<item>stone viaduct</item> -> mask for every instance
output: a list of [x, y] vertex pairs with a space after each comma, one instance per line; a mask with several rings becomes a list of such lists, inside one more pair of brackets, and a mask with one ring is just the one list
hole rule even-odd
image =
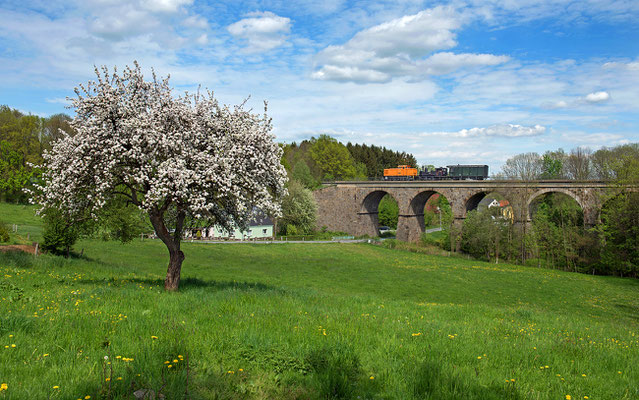
[[399, 209], [398, 225], [396, 234], [397, 240], [408, 241], [417, 241], [424, 231], [424, 208], [427, 201], [433, 194], [438, 193], [446, 197], [452, 208], [454, 223], [460, 227], [469, 211], [476, 209], [482, 199], [490, 193], [497, 193], [510, 202], [514, 212], [516, 224], [530, 223], [529, 207], [533, 200], [547, 193], [556, 192], [563, 193], [573, 198], [582, 207], [585, 225], [593, 225], [598, 222], [602, 199], [607, 190], [612, 189], [610, 183], [595, 181], [501, 181], [488, 180], [482, 181], [347, 181], [330, 183], [325, 187], [314, 192], [318, 207], [317, 227], [325, 226], [330, 230], [347, 232], [354, 235], [364, 235], [377, 236], [379, 227], [378, 218], [378, 204], [387, 193], [397, 201]]

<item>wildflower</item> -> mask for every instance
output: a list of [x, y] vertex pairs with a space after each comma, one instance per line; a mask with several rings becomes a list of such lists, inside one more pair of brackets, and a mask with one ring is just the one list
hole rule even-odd
[[158, 339], [158, 337], [157, 336], [153, 336], [152, 334], [151, 338], [154, 340]]
[[116, 381], [117, 380], [121, 380], [124, 378], [120, 377], [117, 377]]
[[59, 389], [59, 386], [55, 385], [57, 386], [53, 386], [53, 389]]
[[17, 346], [15, 344], [11, 344], [11, 347], [14, 348]]
[[226, 373], [229, 374], [234, 374], [234, 371], [230, 370]]
[[586, 377], [586, 374], [582, 374], [582, 377]]
[[92, 396], [88, 395], [83, 398], [86, 400], [87, 400], [91, 398], [91, 397]]
[[479, 356], [478, 355], [477, 359], [481, 359], [483, 357]]
[[178, 363], [178, 361], [179, 360], [175, 359], [174, 358], [173, 363]]
[[514, 378], [509, 381], [514, 382], [515, 382], [515, 379]]
[[8, 390], [8, 385], [7, 383], [3, 383], [1, 384], [0, 385], [0, 392], [3, 391]]
[[237, 371], [241, 372], [245, 371], [241, 368]]
[[374, 376], [370, 376], [370, 380], [374, 380]]
[[170, 364], [166, 366], [168, 367], [166, 368], [171, 368], [174, 366]]
[[164, 364], [170, 364], [170, 361], [165, 361]]
[[108, 377], [104, 380], [107, 382], [111, 381], [110, 380], [110, 378]]
[[567, 400], [572, 400], [572, 399], [571, 395], [566, 395], [565, 398]]
[[43, 357], [48, 357], [49, 355], [50, 354], [47, 353], [43, 354]]

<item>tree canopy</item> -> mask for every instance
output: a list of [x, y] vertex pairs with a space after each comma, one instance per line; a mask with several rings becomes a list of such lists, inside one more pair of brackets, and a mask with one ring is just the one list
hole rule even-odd
[[41, 193], [35, 199], [44, 207], [58, 208], [73, 221], [96, 217], [114, 197], [122, 197], [148, 214], [157, 235], [167, 246], [170, 258], [165, 285], [168, 290], [178, 289], [183, 254], [179, 247], [186, 218], [209, 219], [229, 230], [236, 226], [247, 227], [254, 206], [271, 215], [279, 214], [279, 199], [284, 195], [285, 171], [280, 162], [281, 152], [271, 133], [271, 122], [267, 115], [255, 115], [239, 106], [231, 107], [219, 105], [212, 93], [174, 96], [168, 78], [145, 81], [140, 67], [136, 62], [133, 68], [127, 66], [121, 74], [115, 69], [111, 72], [105, 67], [95, 70], [97, 80], [76, 88], [77, 99], [72, 100], [76, 115], [71, 124], [76, 136], [66, 136], [55, 142], [51, 151], [44, 153], [46, 168]]

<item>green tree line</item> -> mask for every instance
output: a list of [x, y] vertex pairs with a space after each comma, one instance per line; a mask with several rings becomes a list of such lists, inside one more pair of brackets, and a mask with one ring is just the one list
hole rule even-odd
[[40, 170], [38, 166], [42, 163], [43, 150], [50, 149], [52, 145], [63, 133], [74, 134], [70, 124], [71, 118], [64, 114], [57, 114], [46, 118], [25, 114], [15, 109], [2, 105], [0, 109], [0, 200], [12, 202], [27, 202], [27, 196], [23, 190], [38, 180], [40, 175]]
[[316, 189], [322, 181], [367, 179], [371, 177], [382, 177], [384, 168], [395, 167], [402, 164], [416, 166], [417, 162], [412, 154], [390, 150], [382, 147], [372, 145], [347, 143], [346, 145], [327, 135], [322, 135], [298, 143], [294, 142], [290, 144], [283, 145], [284, 151], [282, 162], [289, 173], [289, 178], [295, 179], [308, 189]]

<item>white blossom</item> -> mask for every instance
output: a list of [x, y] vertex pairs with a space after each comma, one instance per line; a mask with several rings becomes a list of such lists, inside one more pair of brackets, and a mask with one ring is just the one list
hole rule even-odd
[[281, 150], [274, 141], [270, 117], [266, 115], [256, 115], [244, 110], [242, 105], [233, 107], [219, 105], [211, 92], [174, 97], [167, 78], [159, 80], [154, 74], [153, 81], [145, 82], [139, 66], [136, 62], [134, 68], [126, 67], [120, 75], [115, 68], [111, 74], [106, 67], [95, 70], [97, 79], [75, 89], [77, 95], [72, 104], [77, 114], [71, 124], [77, 133], [73, 136], [66, 136], [54, 144], [52, 150], [44, 155], [46, 167], [42, 195], [35, 199], [45, 207], [57, 206], [72, 216], [87, 213], [94, 216], [116, 192], [124, 193], [138, 207], [148, 212], [161, 211], [173, 206], [193, 217], [211, 218], [226, 228], [246, 225], [254, 206], [272, 215], [279, 215], [279, 200], [284, 193], [286, 174], [280, 162]]
[[[286, 172], [280, 162], [282, 151], [274, 141], [271, 120], [266, 114], [257, 115], [243, 109], [243, 105], [231, 107], [219, 105], [212, 92], [173, 96], [168, 79], [158, 79], [153, 73], [153, 81], [145, 82], [137, 61], [133, 68], [126, 67], [121, 74], [114, 68], [111, 72], [105, 67], [95, 69], [97, 79], [75, 89], [77, 96], [71, 103], [77, 114], [71, 124], [77, 134], [59, 139], [50, 151], [44, 154], [45, 163], [44, 184], [38, 187], [39, 193], [32, 200], [46, 207], [60, 208], [70, 219], [95, 218], [103, 207], [115, 196], [123, 196], [148, 214], [157, 234], [169, 249], [170, 259], [165, 285], [166, 289], [177, 289], [183, 254], [180, 250], [181, 231], [186, 217], [211, 219], [230, 231], [236, 226], [246, 227], [255, 207], [275, 217], [280, 213], [279, 201], [285, 193]], [[170, 210], [177, 213], [176, 231], [171, 235], [167, 228], [166, 214]]]

